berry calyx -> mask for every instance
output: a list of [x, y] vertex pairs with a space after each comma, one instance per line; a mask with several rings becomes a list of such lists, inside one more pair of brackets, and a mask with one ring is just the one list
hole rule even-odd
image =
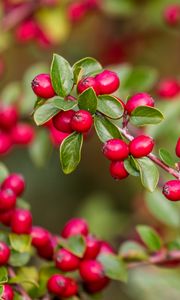
[[74, 218], [72, 219], [66, 223], [62, 231], [61, 236], [65, 238], [68, 238], [75, 235], [80, 235], [87, 236], [89, 231], [88, 225], [86, 221], [86, 220], [79, 218]]
[[38, 248], [40, 247], [44, 247], [49, 243], [50, 239], [50, 233], [45, 229], [39, 226], [33, 226], [31, 230], [30, 234], [32, 238], [32, 244], [33, 246]]
[[3, 242], [0, 241], [0, 266], [6, 265], [8, 262], [10, 255], [10, 250], [8, 246]]
[[84, 110], [80, 110], [76, 112], [72, 118], [71, 122], [71, 126], [73, 130], [79, 132], [79, 133], [83, 133], [88, 132], [91, 128], [93, 123], [93, 119], [91, 114], [88, 111]]
[[175, 149], [177, 157], [179, 157], [180, 159], [180, 138], [179, 138], [176, 144], [176, 149]]
[[92, 77], [87, 77], [82, 79], [78, 82], [77, 86], [77, 90], [78, 94], [80, 94], [86, 90], [91, 87], [92, 88], [93, 88], [97, 96], [98, 94], [99, 96], [99, 86], [97, 82], [96, 78]]
[[39, 97], [47, 99], [52, 97], [56, 94], [53, 88], [50, 76], [49, 74], [39, 74], [33, 79], [32, 84], [32, 88], [35, 94]]
[[109, 139], [103, 146], [103, 150], [102, 150], [105, 157], [112, 161], [117, 160], [123, 160], [127, 158], [129, 154], [129, 148], [127, 144], [122, 140], [118, 139]]
[[16, 204], [16, 196], [14, 192], [10, 189], [2, 189], [4, 190], [0, 190], [0, 211], [6, 211], [14, 208]]
[[21, 174], [13, 173], [11, 174], [3, 181], [2, 185], [2, 189], [10, 189], [18, 196], [20, 196], [23, 192], [25, 188], [25, 181]]
[[33, 141], [35, 134], [34, 128], [30, 125], [26, 123], [20, 122], [22, 123], [18, 123], [12, 130], [11, 133], [11, 137], [14, 144], [21, 145], [27, 145], [31, 143]]
[[103, 267], [101, 263], [95, 260], [86, 260], [81, 262], [79, 270], [82, 278], [85, 282], [96, 282], [105, 277]]
[[0, 107], [0, 127], [6, 130], [8, 130], [10, 129], [17, 123], [18, 119], [18, 114], [17, 110], [14, 106], [10, 106], [2, 105]]
[[111, 94], [115, 92], [119, 87], [120, 85], [120, 81], [118, 76], [115, 72], [108, 70], [104, 70], [104, 71], [97, 75], [96, 75], [95, 79], [99, 86], [99, 94]]
[[58, 250], [56, 254], [55, 255], [55, 264], [57, 268], [64, 272], [68, 272], [73, 271], [78, 269], [80, 263], [80, 259], [69, 251], [65, 249], [61, 248], [63, 249]]
[[73, 131], [71, 126], [71, 122], [73, 115], [74, 117], [75, 111], [71, 110], [67, 110], [69, 111], [62, 111], [57, 114], [57, 115], [53, 117], [52, 121], [55, 128], [60, 131], [63, 132], [67, 133], [71, 133]]
[[12, 232], [19, 234], [29, 234], [31, 232], [32, 224], [32, 216], [30, 211], [23, 209], [16, 209], [13, 214], [12, 217], [11, 224], [11, 228]]
[[95, 237], [91, 235], [88, 235], [86, 238], [86, 250], [83, 258], [84, 260], [88, 260], [95, 259], [99, 253], [101, 245], [101, 242]]
[[1, 295], [1, 299], [6, 300], [13, 300], [14, 298], [14, 293], [12, 287], [8, 284], [4, 284], [3, 287], [3, 291]]
[[180, 180], [171, 180], [167, 182], [166, 182], [164, 186], [163, 187], [163, 193], [165, 197], [169, 200], [174, 201], [179, 201], [180, 199]]
[[129, 115], [138, 107], [141, 106], [145, 106], [154, 107], [155, 102], [154, 101], [154, 100], [149, 94], [145, 93], [138, 93], [129, 98], [126, 104], [126, 111], [127, 111]]
[[132, 140], [129, 145], [129, 150], [132, 155], [136, 158], [140, 158], [148, 155], [153, 149], [154, 145], [154, 141], [151, 137], [143, 135], [140, 135]]
[[180, 92], [180, 84], [177, 80], [173, 79], [165, 79], [160, 81], [157, 88], [157, 92], [160, 97], [167, 99], [176, 97]]
[[126, 170], [124, 166], [124, 162], [120, 161], [112, 161], [110, 165], [110, 173], [113, 178], [117, 180], [125, 179], [125, 178], [129, 176], [129, 174]]

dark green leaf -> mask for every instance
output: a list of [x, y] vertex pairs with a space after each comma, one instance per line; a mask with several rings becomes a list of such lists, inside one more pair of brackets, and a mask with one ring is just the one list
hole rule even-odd
[[152, 107], [144, 106], [139, 106], [133, 111], [131, 115], [130, 120], [133, 124], [133, 125], [138, 126], [143, 126], [153, 124], [159, 124], [164, 118], [163, 114], [157, 109]]
[[66, 239], [61, 239], [60, 241], [60, 245], [64, 248], [68, 250], [75, 255], [82, 258], [86, 249], [86, 243], [84, 237], [80, 235], [76, 235]]
[[145, 260], [149, 257], [148, 256], [146, 252], [146, 249], [141, 245], [134, 241], [125, 241], [121, 246], [119, 250], [119, 253], [122, 258], [130, 261], [132, 260], [134, 261]]
[[76, 105], [77, 107], [77, 101], [68, 100], [64, 100], [64, 98], [56, 97], [53, 98], [53, 103], [55, 107], [56, 107], [60, 110], [67, 111], [75, 107]]
[[115, 138], [120, 138], [121, 140], [121, 135], [117, 127], [109, 120], [105, 117], [100, 115], [96, 115], [94, 118], [95, 123], [94, 123], [97, 134], [99, 138], [102, 142], [105, 142], [110, 139]]
[[139, 167], [141, 179], [141, 181], [144, 187], [151, 192], [153, 192], [155, 189], [158, 183], [159, 179], [159, 172], [156, 166], [149, 158], [145, 157], [144, 158], [140, 158], [136, 160]]
[[103, 114], [110, 118], [114, 119], [118, 119], [122, 117], [124, 110], [124, 109], [122, 105], [115, 97], [108, 95], [103, 95], [98, 97], [97, 110], [101, 112]]
[[152, 251], [157, 251], [161, 249], [162, 245], [162, 241], [160, 237], [155, 230], [148, 226], [144, 225], [138, 225], [136, 228], [136, 229], [140, 236], [142, 240], [151, 252]]
[[27, 252], [30, 250], [31, 243], [31, 239], [30, 235], [19, 235], [12, 233], [10, 233], [9, 236], [10, 244], [12, 248], [13, 249], [20, 253]]
[[140, 174], [139, 170], [137, 169], [137, 165], [135, 164], [137, 164], [135, 160], [132, 156], [129, 156], [128, 159], [127, 158], [124, 162], [124, 166], [126, 170], [130, 175], [135, 176], [139, 176]]
[[6, 283], [8, 280], [8, 273], [7, 268], [6, 268], [2, 266], [1, 268], [0, 266], [0, 284]]
[[1, 184], [4, 180], [9, 174], [9, 172], [5, 165], [2, 163], [0, 163], [0, 182]]
[[56, 107], [52, 101], [51, 99], [50, 101], [48, 101], [44, 104], [38, 108], [36, 110], [34, 114], [34, 120], [37, 125], [41, 125], [47, 122], [48, 121], [60, 111], [60, 109]]
[[68, 62], [62, 57], [56, 54], [54, 54], [53, 57], [53, 59], [51, 67], [51, 78], [54, 89], [57, 94], [58, 95], [64, 97], [70, 94], [71, 91], [73, 87], [74, 82], [74, 78], [72, 69]]
[[93, 114], [96, 112], [97, 106], [97, 98], [95, 93], [93, 89], [92, 88], [88, 88], [88, 89], [84, 91], [84, 92], [79, 95], [78, 100], [78, 105], [80, 109], [86, 110]]
[[14, 250], [11, 250], [11, 254], [9, 262], [11, 266], [16, 267], [20, 267], [26, 265], [29, 261], [31, 257], [30, 253], [28, 252], [20, 253]]
[[77, 134], [79, 133], [74, 132], [65, 139], [63, 141], [60, 147], [60, 160], [62, 167], [62, 169], [65, 174], [69, 174], [75, 170], [79, 163], [81, 158], [81, 150], [83, 142], [83, 138], [82, 134]]
[[93, 58], [89, 57], [85, 58], [84, 58], [78, 61], [73, 65], [73, 69], [75, 80], [75, 82], [79, 81], [80, 78], [84, 76], [87, 76], [95, 74], [98, 72], [100, 72], [102, 70], [102, 66], [101, 65], [98, 61]]
[[161, 148], [160, 150], [159, 148], [159, 155], [162, 161], [166, 164], [171, 167], [174, 167], [177, 161], [173, 158], [171, 154], [165, 149]]

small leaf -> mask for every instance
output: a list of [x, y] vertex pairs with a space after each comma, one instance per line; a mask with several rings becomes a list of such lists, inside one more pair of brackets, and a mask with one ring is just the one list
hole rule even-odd
[[29, 284], [33, 286], [38, 287], [38, 272], [36, 268], [28, 266], [29, 267], [24, 267], [20, 268], [16, 274], [16, 276], [11, 278], [9, 282], [13, 284], [23, 284], [23, 285], [28, 283]]
[[148, 256], [146, 252], [146, 249], [141, 245], [134, 241], [125, 241], [121, 246], [119, 250], [119, 254], [122, 258], [127, 260], [130, 261], [138, 261], [145, 260], [149, 257]]
[[159, 172], [156, 166], [149, 158], [145, 157], [143, 158], [136, 159], [137, 163], [139, 167], [141, 179], [141, 181], [144, 187], [151, 192], [153, 192], [155, 189], [158, 183], [159, 179]]
[[30, 235], [19, 235], [12, 233], [10, 235], [9, 233], [9, 238], [11, 247], [16, 251], [20, 253], [27, 252], [30, 250], [31, 243], [31, 239]]
[[137, 169], [137, 165], [135, 164], [137, 164], [135, 160], [132, 156], [129, 156], [128, 159], [127, 158], [124, 162], [124, 166], [126, 170], [130, 175], [135, 176], [139, 176], [140, 174], [139, 170]]
[[4, 180], [9, 174], [9, 172], [5, 165], [2, 163], [0, 163], [0, 182], [1, 184]]
[[6, 283], [8, 280], [8, 273], [7, 268], [3, 267], [0, 267], [0, 284]]
[[30, 210], [31, 208], [30, 204], [28, 202], [21, 198], [18, 198], [17, 201], [16, 205], [18, 208], [27, 209], [25, 210]]
[[78, 100], [78, 105], [80, 109], [83, 109], [88, 111], [93, 114], [96, 112], [97, 106], [97, 98], [95, 93], [93, 89], [92, 88], [88, 88], [88, 89], [84, 91], [84, 92], [79, 95]]
[[82, 258], [85, 252], [86, 248], [86, 243], [84, 237], [80, 235], [76, 235], [66, 239], [61, 239], [60, 241], [60, 245], [64, 248], [68, 250], [75, 255], [81, 258]]
[[9, 262], [10, 265], [14, 267], [20, 267], [26, 265], [29, 261], [31, 257], [31, 256], [29, 252], [20, 253], [14, 250], [11, 250], [11, 254]]
[[60, 149], [60, 160], [62, 167], [62, 169], [65, 174], [69, 174], [75, 170], [79, 163], [81, 158], [81, 150], [83, 142], [83, 138], [82, 134], [77, 134], [79, 133], [74, 132], [65, 139], [63, 141], [61, 144]]
[[97, 110], [108, 117], [114, 119], [118, 119], [122, 117], [124, 110], [123, 106], [122, 105], [115, 97], [108, 95], [103, 95], [98, 97]]
[[34, 120], [37, 125], [41, 125], [47, 122], [48, 121], [60, 111], [60, 109], [56, 107], [52, 101], [51, 99], [50, 101], [48, 101], [44, 104], [38, 108], [36, 110], [34, 114]]
[[144, 225], [138, 225], [136, 228], [136, 229], [142, 240], [151, 252], [152, 251], [157, 251], [161, 249], [162, 245], [162, 241], [160, 237], [155, 230], [148, 226]]
[[75, 80], [75, 82], [79, 81], [80, 77], [96, 74], [96, 73], [101, 71], [102, 70], [102, 66], [101, 65], [98, 61], [93, 58], [89, 57], [85, 58], [84, 58], [78, 61], [73, 65], [73, 69]]
[[100, 254], [98, 257], [98, 259], [101, 263], [103, 265], [105, 274], [111, 279], [126, 282], [127, 280], [127, 271], [126, 267], [124, 263], [120, 257], [112, 254]]
[[71, 91], [73, 87], [74, 82], [74, 78], [72, 69], [68, 62], [62, 57], [56, 54], [54, 54], [52, 63], [51, 68], [51, 73], [50, 73], [53, 86], [55, 91], [59, 96], [64, 97], [70, 94]]
[[53, 99], [53, 103], [55, 107], [56, 107], [60, 110], [67, 111], [75, 107], [76, 105], [77, 107], [77, 101], [68, 100], [64, 100], [64, 98], [58, 97], [54, 97]]
[[159, 155], [162, 161], [166, 164], [171, 167], [174, 167], [177, 161], [176, 161], [166, 149], [161, 148], [160, 150], [159, 148]]
[[105, 117], [98, 115], [97, 114], [94, 118], [95, 123], [94, 123], [97, 134], [99, 138], [103, 143], [110, 139], [115, 138], [120, 138], [121, 140], [121, 135], [117, 127], [109, 120]]
[[2, 297], [4, 290], [4, 286], [2, 285], [0, 285], [0, 299], [4, 299]]
[[130, 120], [133, 124], [133, 125], [138, 126], [144, 126], [154, 124], [159, 124], [164, 118], [163, 114], [157, 109], [152, 107], [144, 106], [139, 106], [133, 111], [131, 115]]
[[43, 105], [43, 104], [48, 100], [40, 97], [37, 97], [37, 98], [34, 105], [34, 110], [35, 110], [39, 107]]

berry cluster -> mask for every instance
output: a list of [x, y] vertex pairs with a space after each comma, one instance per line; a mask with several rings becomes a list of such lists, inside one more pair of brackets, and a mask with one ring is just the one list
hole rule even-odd
[[9, 105], [0, 104], [0, 154], [6, 154], [11, 149], [13, 145], [29, 145], [32, 141], [34, 138], [35, 133], [33, 127], [27, 123], [23, 122], [20, 122], [18, 112], [15, 106]]

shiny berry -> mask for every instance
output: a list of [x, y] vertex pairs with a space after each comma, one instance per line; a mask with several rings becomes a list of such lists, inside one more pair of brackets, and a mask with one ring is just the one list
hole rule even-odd
[[73, 131], [71, 126], [71, 122], [73, 115], [74, 117], [75, 111], [71, 110], [67, 110], [69, 111], [63, 111], [59, 112], [56, 116], [54, 116], [52, 120], [53, 122], [54, 127], [58, 130], [62, 132], [69, 133], [71, 133]]
[[10, 135], [6, 133], [2, 132], [0, 132], [0, 155], [7, 154], [10, 150], [12, 146], [12, 143]]
[[38, 248], [39, 247], [44, 247], [49, 243], [50, 239], [50, 233], [45, 229], [39, 226], [33, 226], [30, 233], [32, 240], [32, 245]]
[[100, 250], [101, 244], [101, 242], [95, 237], [91, 235], [88, 235], [86, 238], [86, 250], [83, 258], [84, 260], [88, 260], [95, 259], [97, 256]]
[[13, 214], [12, 217], [11, 224], [11, 228], [12, 232], [16, 233], [17, 234], [29, 234], [31, 232], [32, 224], [32, 216], [30, 211], [23, 209], [16, 209]]
[[55, 92], [52, 85], [50, 75], [48, 74], [39, 74], [33, 79], [32, 84], [32, 88], [35, 94], [39, 97], [47, 99], [52, 97], [55, 96]]
[[90, 294], [98, 293], [99, 292], [106, 288], [110, 282], [109, 278], [105, 277], [102, 278], [98, 280], [99, 281], [85, 283], [84, 286], [85, 290]]
[[81, 133], [88, 132], [91, 128], [93, 123], [93, 119], [91, 114], [87, 111], [85, 110], [80, 110], [76, 112], [72, 118], [71, 122], [71, 126], [73, 130]]
[[85, 260], [81, 262], [79, 270], [80, 272], [80, 274], [83, 280], [87, 282], [95, 282], [105, 277], [103, 267], [100, 262], [99, 262], [95, 260]]
[[17, 122], [18, 120], [18, 114], [17, 109], [13, 106], [7, 106], [3, 105], [1, 106], [0, 107], [0, 128], [7, 130], [11, 129]]
[[173, 79], [165, 79], [160, 81], [157, 88], [157, 92], [160, 97], [169, 99], [170, 98], [176, 97], [180, 92], [180, 84], [177, 80]]
[[55, 275], [52, 275], [49, 279], [47, 283], [47, 287], [49, 292], [54, 294], [58, 296], [63, 296], [63, 292], [64, 294], [65, 289], [67, 289], [67, 283], [68, 281], [66, 277], [62, 275], [58, 274], [53, 274]]
[[153, 149], [154, 145], [154, 141], [151, 137], [143, 135], [140, 135], [132, 140], [129, 145], [129, 150], [132, 155], [136, 158], [140, 158], [144, 156], [147, 156]]
[[21, 123], [23, 122], [19, 123], [12, 129], [11, 133], [11, 137], [14, 144], [21, 145], [26, 145], [30, 144], [33, 140], [35, 135], [34, 127], [26, 123]]
[[22, 175], [17, 173], [13, 173], [11, 174], [3, 181], [2, 186], [3, 189], [10, 189], [18, 196], [19, 196], [24, 192], [25, 186], [25, 181]]
[[103, 254], [115, 254], [115, 250], [113, 248], [108, 242], [102, 241], [101, 240], [100, 252], [98, 253]]
[[46, 260], [52, 260], [54, 255], [54, 248], [55, 248], [53, 239], [52, 236], [49, 240], [49, 242], [45, 245], [47, 246], [41, 246], [40, 248], [40, 245], [37, 249], [38, 255], [42, 258]]
[[65, 249], [61, 248], [63, 249], [58, 250], [56, 254], [55, 255], [55, 264], [57, 268], [64, 272], [68, 272], [73, 271], [79, 268], [80, 259], [69, 251]]
[[14, 192], [10, 189], [2, 189], [4, 190], [0, 190], [0, 211], [6, 211], [14, 208], [16, 204], [16, 196]]
[[175, 149], [177, 157], [179, 157], [180, 159], [180, 138], [179, 138], [176, 144], [176, 149]]
[[96, 76], [95, 78], [99, 86], [99, 94], [109, 94], [113, 93], [118, 89], [120, 85], [120, 81], [118, 76], [115, 72], [107, 70], [104, 70], [103, 72], [97, 75]]
[[110, 165], [110, 173], [113, 178], [117, 180], [125, 179], [129, 174], [126, 170], [124, 166], [124, 162], [120, 161], [112, 161]]
[[14, 209], [11, 209], [11, 210], [0, 212], [0, 221], [3, 225], [8, 226], [12, 225], [11, 224], [11, 221], [13, 213], [14, 213]]
[[164, 186], [163, 187], [163, 193], [165, 197], [169, 200], [174, 201], [179, 201], [180, 199], [180, 180], [171, 180], [167, 182], [166, 182]]
[[11, 286], [7, 284], [4, 284], [3, 287], [3, 291], [1, 295], [1, 299], [4, 300], [13, 300], [14, 298], [14, 294], [13, 290]]
[[63, 298], [69, 298], [75, 296], [78, 292], [78, 286], [75, 280], [71, 278], [67, 277], [66, 280], [67, 278], [67, 286], [64, 292], [63, 293]]
[[167, 6], [164, 12], [164, 17], [167, 24], [171, 26], [177, 26], [180, 21], [180, 5], [173, 4], [168, 6]]
[[106, 158], [110, 160], [123, 160], [127, 158], [129, 154], [129, 148], [127, 144], [122, 140], [118, 139], [109, 139], [103, 146], [103, 153]]
[[99, 86], [96, 79], [93, 77], [87, 77], [82, 79], [78, 82], [77, 89], [78, 94], [80, 94], [86, 90], [91, 87], [91, 89], [92, 87], [97, 95], [99, 94]]
[[78, 218], [74, 218], [72, 219], [66, 223], [62, 231], [61, 236], [65, 238], [68, 238], [75, 235], [82, 235], [87, 236], [89, 231], [88, 225], [86, 221], [84, 219]]
[[10, 250], [8, 246], [3, 242], [0, 241], [0, 266], [7, 264], [8, 261], [10, 256]]
[[129, 99], [126, 104], [126, 109], [129, 115], [138, 107], [141, 106], [145, 106], [154, 107], [155, 102], [154, 101], [154, 100], [149, 94], [145, 93], [138, 93], [129, 98]]

